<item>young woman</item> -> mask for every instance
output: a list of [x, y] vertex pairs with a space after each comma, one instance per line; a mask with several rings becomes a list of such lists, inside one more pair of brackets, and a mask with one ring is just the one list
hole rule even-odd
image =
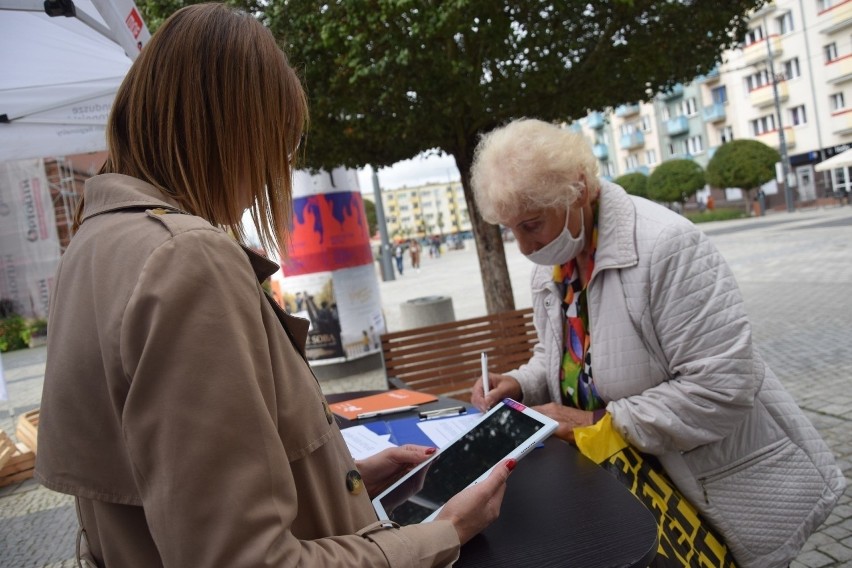
[[37, 477], [46, 487], [75, 496], [80, 523], [79, 557], [100, 567], [431, 566], [450, 564], [458, 555], [459, 546], [496, 518], [512, 462], [503, 463], [484, 483], [451, 499], [436, 522], [402, 528], [378, 522], [369, 498], [435, 450], [414, 446], [398, 448], [357, 463], [352, 460], [303, 352], [308, 323], [285, 314], [264, 292], [260, 283], [278, 267], [243, 246], [243, 214], [248, 208], [266, 246], [282, 251], [291, 214], [291, 169], [308, 115], [301, 84], [271, 35], [254, 17], [217, 4], [201, 4], [181, 9], [162, 25], [130, 70], [117, 95], [108, 126], [109, 156], [100, 174], [87, 182], [77, 231], [58, 268], [51, 304], [48, 357], [40, 419]]

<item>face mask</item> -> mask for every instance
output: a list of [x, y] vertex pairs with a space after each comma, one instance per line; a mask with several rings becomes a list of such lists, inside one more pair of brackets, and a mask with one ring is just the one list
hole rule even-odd
[[566, 215], [566, 222], [562, 232], [552, 241], [540, 249], [525, 256], [532, 262], [539, 265], [548, 266], [561, 265], [578, 256], [583, 249], [585, 244], [585, 232], [583, 208], [580, 209], [581, 217], [581, 228], [580, 235], [576, 238], [572, 236], [568, 228], [568, 222], [570, 215], [570, 207], [569, 211]]

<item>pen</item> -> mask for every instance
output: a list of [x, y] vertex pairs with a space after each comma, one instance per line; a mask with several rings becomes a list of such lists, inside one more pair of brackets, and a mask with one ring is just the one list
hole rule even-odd
[[356, 415], [356, 419], [364, 419], [393, 414], [405, 412], [417, 409], [417, 406], [401, 406], [403, 407], [398, 407], [372, 412], [361, 413]]
[[431, 410], [418, 413], [420, 418], [421, 419], [429, 419], [464, 414], [468, 410], [463, 406], [457, 406], [453, 407]]
[[483, 387], [484, 395], [488, 395], [490, 388], [488, 372], [488, 357], [486, 353], [482, 351], [481, 358], [481, 363], [482, 383]]

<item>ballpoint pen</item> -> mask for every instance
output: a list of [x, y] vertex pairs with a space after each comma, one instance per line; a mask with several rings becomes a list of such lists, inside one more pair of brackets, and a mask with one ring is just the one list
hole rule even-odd
[[481, 358], [481, 368], [483, 391], [484, 395], [488, 395], [490, 388], [488, 372], [488, 357], [486, 353], [482, 351]]
[[420, 412], [419, 415], [420, 419], [427, 419], [451, 416], [463, 414], [467, 412], [467, 409], [463, 406], [455, 406], [453, 407], [431, 410]]
[[386, 409], [377, 411], [361, 413], [356, 415], [356, 419], [364, 419], [387, 415], [405, 412], [415, 410], [419, 407], [410, 405], [408, 406], [404, 406]]

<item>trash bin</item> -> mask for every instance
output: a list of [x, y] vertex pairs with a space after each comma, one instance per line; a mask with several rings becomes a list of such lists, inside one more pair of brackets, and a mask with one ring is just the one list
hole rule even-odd
[[407, 300], [400, 305], [400, 310], [402, 329], [409, 329], [442, 323], [455, 321], [455, 317], [451, 298], [444, 296], [428, 296]]

